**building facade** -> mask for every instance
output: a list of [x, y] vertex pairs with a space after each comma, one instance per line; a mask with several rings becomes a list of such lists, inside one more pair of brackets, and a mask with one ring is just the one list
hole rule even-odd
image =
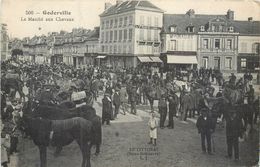
[[236, 21], [235, 20], [234, 25], [239, 32], [240, 33], [238, 39], [238, 46], [237, 71], [239, 72], [243, 72], [247, 71], [254, 72], [260, 71], [260, 21], [253, 21], [253, 17], [251, 17], [247, 19], [249, 20], [247, 21]]
[[160, 53], [160, 32], [162, 27], [162, 23], [163, 11], [149, 2], [150, 1], [117, 1], [116, 5], [112, 5], [108, 3], [105, 4], [105, 10], [100, 16], [100, 53], [106, 56], [107, 64], [113, 67], [133, 67], [137, 66], [138, 62], [138, 57], [150, 56], [152, 57], [156, 56], [158, 57]]
[[8, 46], [9, 42], [9, 38], [7, 32], [7, 25], [5, 24], [1, 24], [1, 36], [0, 40], [1, 39], [0, 43], [1, 45], [1, 61], [3, 61], [7, 59], [9, 54], [10, 54], [9, 52], [9, 48]]
[[[192, 63], [196, 64], [196, 59], [195, 61], [194, 55], [196, 55], [197, 63], [197, 68], [215, 69], [219, 69], [225, 72], [233, 72], [237, 70], [238, 43], [238, 39], [239, 33], [238, 29], [234, 27], [234, 11], [228, 10], [226, 15], [207, 15], [195, 14], [195, 10], [191, 9], [185, 13], [187, 14], [164, 14], [164, 22], [162, 34], [162, 52], [167, 54], [167, 55], [170, 60], [170, 51], [177, 51], [178, 57], [174, 58], [175, 62], [182, 64], [181, 61], [176, 60], [176, 58], [182, 59], [184, 62], [192, 64]], [[187, 57], [187, 55], [190, 51], [190, 57]], [[190, 61], [186, 60], [190, 58]], [[174, 54], [171, 56], [175, 56]]]

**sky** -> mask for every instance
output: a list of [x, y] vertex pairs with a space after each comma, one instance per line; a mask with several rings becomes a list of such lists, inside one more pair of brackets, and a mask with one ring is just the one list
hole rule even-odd
[[[7, 23], [8, 34], [12, 38], [16, 37], [20, 38], [27, 37], [32, 37], [35, 35], [47, 34], [49, 32], [57, 32], [61, 30], [70, 31], [74, 28], [84, 27], [82, 28], [92, 29], [100, 24], [99, 16], [104, 10], [104, 6], [105, 2], [109, 2], [115, 4], [117, 0], [1, 0], [1, 6], [0, 13], [1, 23]], [[162, 9], [167, 13], [174, 14], [183, 14], [190, 9], [194, 9], [196, 14], [226, 14], [227, 10], [230, 9], [234, 11], [236, 20], [247, 20], [248, 17], [253, 17], [253, 20], [260, 20], [260, 0], [150, 0], [153, 4]], [[53, 11], [66, 11], [71, 12], [71, 15], [64, 15], [61, 17], [69, 18], [73, 18], [74, 21], [28, 21], [28, 17], [36, 18], [41, 17], [45, 19], [50, 17], [55, 19], [56, 16], [51, 16], [43, 15], [43, 11]], [[33, 15], [29, 15], [31, 11], [33, 11]], [[25, 22], [23, 18], [27, 19]]]

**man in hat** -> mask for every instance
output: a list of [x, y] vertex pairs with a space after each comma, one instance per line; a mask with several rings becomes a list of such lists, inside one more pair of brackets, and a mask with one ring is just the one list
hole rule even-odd
[[120, 89], [117, 87], [116, 86], [115, 91], [113, 95], [113, 104], [115, 108], [114, 117], [115, 118], [117, 118], [117, 114], [119, 113], [120, 103], [121, 105], [120, 96], [120, 91], [119, 93]]
[[230, 78], [229, 83], [233, 86], [235, 86], [236, 82], [236, 77], [233, 72], [232, 74], [231, 72], [231, 76], [228, 78]]
[[160, 116], [160, 128], [162, 129], [164, 128], [164, 124], [166, 119], [167, 113], [167, 102], [165, 97], [163, 94], [159, 100], [158, 105]]
[[232, 158], [232, 155], [234, 149], [235, 159], [235, 160], [239, 160], [239, 137], [242, 137], [243, 130], [243, 126], [241, 118], [240, 118], [236, 112], [236, 109], [233, 107], [231, 105], [229, 109], [228, 107], [228, 114], [226, 118], [226, 131], [227, 145], [227, 149], [228, 153], [227, 158]]
[[201, 134], [201, 138], [202, 150], [205, 154], [206, 152], [205, 139], [207, 142], [207, 150], [208, 154], [212, 154], [211, 151], [211, 135], [214, 131], [215, 127], [214, 126], [213, 121], [209, 114], [208, 115], [208, 110], [207, 108], [203, 108], [201, 111], [202, 115], [200, 116], [199, 117], [196, 123], [196, 127], [198, 128], [198, 133]]
[[110, 94], [109, 93], [105, 93], [104, 96], [104, 98], [102, 100], [102, 123], [103, 125], [105, 121], [108, 126], [110, 123], [111, 116], [112, 110], [112, 101], [110, 97]]

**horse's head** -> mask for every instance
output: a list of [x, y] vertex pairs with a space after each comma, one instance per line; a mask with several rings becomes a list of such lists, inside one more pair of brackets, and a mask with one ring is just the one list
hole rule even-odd
[[26, 135], [30, 136], [33, 140], [36, 145], [48, 146], [49, 144], [50, 137], [50, 133], [52, 129], [52, 125], [50, 120], [44, 119], [43, 119], [40, 117], [35, 117], [37, 118], [26, 116], [25, 117], [24, 115], [22, 124], [21, 124]]

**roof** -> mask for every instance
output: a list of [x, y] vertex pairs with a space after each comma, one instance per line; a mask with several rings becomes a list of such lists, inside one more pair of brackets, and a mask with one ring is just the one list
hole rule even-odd
[[100, 17], [112, 15], [121, 13], [129, 11], [138, 9], [159, 12], [163, 13], [164, 11], [161, 9], [157, 7], [150, 2], [145, 0], [130, 0], [128, 1], [124, 1], [120, 3], [113, 5], [106, 10], [101, 14], [100, 13]]
[[234, 21], [233, 24], [235, 28], [241, 35], [245, 34], [243, 35], [260, 35], [260, 21]]
[[164, 32], [169, 33], [170, 33], [170, 27], [174, 25], [176, 25], [177, 31], [177, 33], [188, 33], [187, 31], [187, 27], [190, 25], [194, 26], [194, 33], [197, 33], [202, 25], [206, 25], [210, 20], [216, 18], [220, 18], [224, 19], [228, 21], [228, 20], [226, 17], [226, 15], [208, 15], [196, 14], [192, 17], [186, 14], [164, 14], [163, 17], [163, 24]]
[[163, 32], [168, 33], [170, 33], [170, 27], [175, 25], [177, 29], [176, 33], [181, 33], [179, 34], [188, 33], [186, 28], [190, 25], [194, 26], [194, 34], [198, 33], [199, 29], [200, 31], [200, 26], [207, 25], [210, 20], [217, 18], [223, 19], [230, 25], [234, 27], [234, 31], [240, 33], [240, 34], [251, 35], [260, 34], [260, 21], [243, 21], [235, 20], [233, 21], [228, 19], [226, 15], [208, 15], [196, 14], [192, 17], [186, 14], [164, 14], [163, 17]]

